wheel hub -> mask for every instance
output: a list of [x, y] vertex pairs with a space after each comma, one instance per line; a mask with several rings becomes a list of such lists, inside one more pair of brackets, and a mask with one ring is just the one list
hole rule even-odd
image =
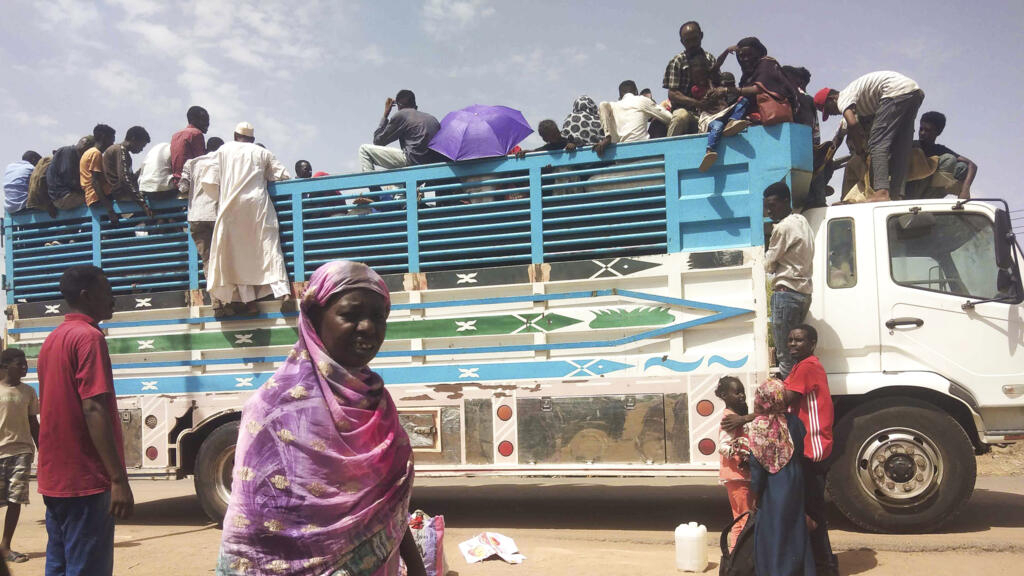
[[942, 479], [943, 465], [939, 450], [929, 438], [914, 430], [903, 428], [892, 428], [875, 433], [862, 446], [858, 454], [858, 475], [861, 485], [867, 493], [884, 503], [897, 506], [908, 506], [913, 505], [930, 496]]
[[904, 483], [908, 482], [914, 478], [916, 470], [916, 465], [913, 459], [905, 454], [897, 454], [890, 457], [885, 461], [884, 468], [886, 476], [891, 480], [898, 483]]

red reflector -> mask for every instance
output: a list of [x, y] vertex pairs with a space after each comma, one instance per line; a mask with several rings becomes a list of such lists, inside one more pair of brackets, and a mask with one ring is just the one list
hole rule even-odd
[[1008, 435], [1004, 436], [1004, 440], [1009, 441], [1013, 441], [1024, 440], [1024, 434], [1018, 434], [1014, 435]]
[[156, 447], [151, 446], [146, 449], [145, 453], [146, 457], [150, 460], [155, 460], [158, 455], [158, 451]]

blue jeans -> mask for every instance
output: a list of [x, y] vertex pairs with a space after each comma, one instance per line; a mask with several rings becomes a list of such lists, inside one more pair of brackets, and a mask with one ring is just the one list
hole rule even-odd
[[45, 567], [45, 576], [112, 576], [113, 567], [114, 519], [109, 512], [111, 493], [107, 491], [96, 495], [68, 498], [43, 496], [46, 509], [45, 520], [48, 538]]
[[793, 367], [793, 363], [788, 348], [788, 335], [793, 328], [803, 323], [812, 298], [809, 294], [787, 291], [774, 291], [771, 295], [770, 303], [771, 311], [771, 319], [775, 348], [775, 355], [781, 374], [781, 378], [786, 379]]
[[708, 139], [708, 149], [715, 149], [721, 137], [721, 134], [728, 120], [738, 120], [743, 118], [746, 114], [750, 101], [747, 97], [739, 97], [731, 114], [727, 118], [714, 120], [709, 124]]

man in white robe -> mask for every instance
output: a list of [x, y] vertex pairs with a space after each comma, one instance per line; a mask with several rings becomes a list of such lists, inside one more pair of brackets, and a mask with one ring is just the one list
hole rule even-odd
[[224, 302], [240, 302], [248, 304], [246, 312], [255, 312], [255, 305], [250, 303], [269, 294], [279, 298], [290, 295], [291, 291], [280, 243], [278, 217], [270, 199], [267, 182], [291, 179], [289, 173], [270, 151], [254, 144], [254, 127], [247, 122], [242, 122], [235, 128], [234, 141], [224, 145], [216, 152], [220, 170], [220, 195], [210, 251], [207, 288], [212, 297]]

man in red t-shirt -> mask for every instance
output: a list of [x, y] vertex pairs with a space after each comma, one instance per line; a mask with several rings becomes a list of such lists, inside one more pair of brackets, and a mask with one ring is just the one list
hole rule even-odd
[[82, 574], [109, 576], [113, 570], [114, 518], [126, 518], [132, 514], [134, 502], [124, 463], [122, 439], [108, 349], [98, 322], [112, 317], [113, 301], [110, 284], [101, 269], [85, 265], [68, 268], [60, 279], [60, 290], [70, 309], [64, 320], [44, 341], [38, 359], [40, 410], [39, 452], [37, 469], [38, 489], [45, 503], [48, 540], [45, 570], [47, 574]]
[[796, 413], [806, 429], [801, 466], [804, 478], [806, 514], [817, 524], [811, 532], [811, 543], [814, 553], [818, 575], [838, 575], [837, 561], [830, 546], [825, 510], [825, 479], [832, 450], [834, 411], [826, 373], [820, 361], [813, 354], [817, 341], [817, 331], [811, 326], [802, 323], [791, 330], [788, 337], [788, 349], [794, 365], [785, 381], [787, 402], [792, 412]]
[[177, 191], [178, 185], [185, 163], [189, 160], [206, 154], [205, 135], [209, 127], [210, 119], [208, 112], [204, 108], [197, 106], [191, 106], [187, 112], [188, 127], [173, 134], [170, 144], [171, 167], [173, 191]]

